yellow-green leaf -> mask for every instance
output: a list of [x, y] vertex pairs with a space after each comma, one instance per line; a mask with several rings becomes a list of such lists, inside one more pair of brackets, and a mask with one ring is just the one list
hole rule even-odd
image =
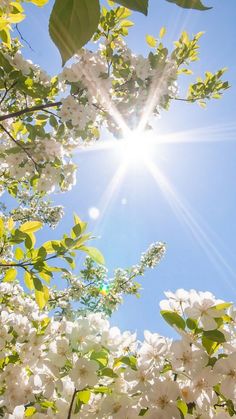
[[28, 289], [32, 290], [34, 289], [34, 285], [32, 276], [27, 270], [24, 275], [24, 279], [25, 285], [26, 285]]
[[28, 407], [27, 407], [24, 414], [25, 417], [29, 417], [33, 416], [36, 411], [36, 408], [32, 406]]
[[81, 246], [80, 249], [81, 250], [86, 252], [93, 260], [99, 264], [105, 265], [105, 260], [102, 254], [98, 249], [93, 247]]
[[9, 48], [11, 45], [11, 41], [10, 30], [7, 28], [2, 28], [4, 29], [0, 30], [0, 38], [2, 39], [3, 43], [5, 43]]
[[157, 43], [157, 41], [154, 37], [150, 35], [146, 35], [146, 40], [147, 44], [151, 47], [155, 47]]
[[42, 223], [38, 221], [29, 221], [20, 226], [19, 230], [26, 233], [32, 233], [42, 228]]
[[26, 0], [26, 1], [34, 4], [39, 7], [41, 7], [48, 3], [48, 0]]
[[11, 231], [14, 227], [15, 223], [13, 219], [11, 218], [9, 218], [7, 224], [8, 229]]
[[15, 256], [16, 260], [22, 260], [24, 257], [24, 251], [20, 248], [16, 248], [15, 251]]
[[82, 390], [77, 393], [77, 400], [78, 400], [84, 404], [87, 404], [88, 403], [90, 399], [91, 393], [89, 390]]
[[53, 244], [58, 246], [61, 245], [61, 241], [59, 240], [54, 240], [52, 241], [48, 241], [44, 243], [43, 242], [42, 248], [43, 246], [46, 250], [48, 254], [53, 253], [55, 253], [55, 249], [53, 248]]
[[4, 234], [5, 229], [4, 224], [4, 222], [2, 218], [0, 218], [0, 236], [1, 238]]
[[166, 28], [164, 27], [163, 26], [160, 30], [159, 34], [159, 38], [163, 38], [165, 36], [166, 32]]
[[[40, 282], [40, 280], [38, 280], [37, 288], [35, 286], [35, 295], [36, 301], [40, 309], [43, 309], [47, 303], [49, 299], [49, 291], [47, 287], [46, 286], [42, 286], [42, 284], [41, 283], [42, 288], [40, 290], [40, 287], [38, 285]], [[35, 281], [34, 282], [35, 284]]]
[[120, 24], [121, 27], [132, 27], [134, 24], [132, 21], [128, 20], [122, 20]]
[[17, 270], [15, 268], [12, 268], [8, 269], [6, 273], [3, 281], [6, 282], [10, 282], [14, 281], [17, 275]]

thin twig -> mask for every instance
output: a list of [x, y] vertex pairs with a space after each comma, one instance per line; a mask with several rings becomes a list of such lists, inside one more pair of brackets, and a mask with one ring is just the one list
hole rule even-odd
[[32, 52], [36, 52], [35, 51], [30, 44], [23, 36], [20, 30], [19, 31], [18, 23], [17, 25], [16, 23], [15, 28], [19, 35], [21, 40], [30, 48]]
[[2, 103], [11, 89], [17, 84], [17, 81], [14, 81], [14, 82], [8, 89], [5, 83], [5, 91], [2, 98], [1, 97], [0, 104], [2, 104]]
[[76, 389], [75, 389], [72, 397], [68, 413], [67, 418], [67, 419], [71, 419], [71, 417], [73, 406], [74, 401], [77, 391]]
[[52, 115], [61, 120], [61, 117], [53, 112], [48, 110], [44, 110], [44, 112], [45, 112]]
[[15, 144], [23, 150], [28, 157], [33, 163], [38, 173], [38, 165], [37, 163], [28, 151], [27, 148], [24, 147], [24, 145], [17, 141], [7, 129], [1, 124], [0, 123], [0, 128], [4, 131]]
[[61, 106], [63, 102], [59, 101], [57, 102], [51, 102], [46, 104], [38, 105], [31, 107], [27, 107], [23, 109], [9, 114], [3, 115], [0, 116], [0, 121], [4, 121], [5, 120], [23, 115], [29, 113], [42, 110], [53, 107]]

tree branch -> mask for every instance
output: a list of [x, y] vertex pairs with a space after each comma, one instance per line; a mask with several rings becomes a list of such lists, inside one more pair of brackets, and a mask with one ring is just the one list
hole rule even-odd
[[0, 116], [0, 121], [4, 121], [5, 120], [23, 115], [29, 113], [53, 107], [61, 106], [63, 102], [59, 101], [57, 102], [53, 102], [45, 104], [33, 106], [34, 107], [27, 107], [23, 109], [9, 114], [3, 115]]
[[20, 30], [19, 31], [18, 23], [17, 25], [16, 23], [15, 28], [19, 35], [22, 41], [26, 43], [25, 44], [29, 47], [32, 52], [35, 52], [31, 45], [30, 44], [23, 36]]
[[0, 104], [2, 104], [2, 103], [11, 89], [17, 84], [17, 81], [14, 81], [14, 82], [8, 89], [5, 83], [5, 91], [0, 101]]
[[76, 389], [75, 389], [72, 397], [68, 413], [67, 418], [67, 419], [71, 419], [72, 410], [74, 401], [77, 391]]
[[1, 124], [0, 123], [0, 128], [4, 131], [15, 144], [23, 150], [28, 157], [33, 163], [38, 173], [38, 165], [37, 163], [28, 151], [27, 148], [24, 147], [23, 144], [22, 144], [16, 140], [15, 139], [7, 129]]

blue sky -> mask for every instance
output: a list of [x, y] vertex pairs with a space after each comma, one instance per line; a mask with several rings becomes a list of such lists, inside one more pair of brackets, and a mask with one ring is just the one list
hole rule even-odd
[[[109, 268], [125, 267], [137, 262], [141, 253], [154, 241], [163, 241], [167, 243], [167, 254], [156, 269], [148, 272], [142, 280], [143, 288], [140, 299], [127, 298], [125, 303], [113, 317], [112, 322], [122, 328], [136, 330], [141, 334], [144, 329], [170, 334], [170, 330], [159, 316], [158, 303], [163, 297], [163, 290], [182, 288], [212, 291], [217, 297], [235, 301], [236, 293], [236, 224], [235, 220], [236, 206], [236, 104], [236, 7], [235, 0], [205, 0], [205, 4], [212, 5], [214, 9], [204, 12], [184, 10], [163, 0], [150, 0], [149, 16], [145, 17], [137, 13], [132, 14], [136, 25], [130, 32], [128, 43], [135, 52], [146, 54], [145, 34], [157, 35], [162, 25], [167, 28], [166, 42], [170, 46], [183, 29], [192, 34], [201, 31], [206, 31], [201, 41], [200, 61], [193, 65], [194, 76], [203, 75], [204, 70], [214, 71], [223, 67], [228, 67], [227, 78], [232, 86], [220, 101], [212, 101], [205, 110], [193, 105], [177, 102], [172, 104], [170, 111], [162, 114], [162, 118], [156, 122], [153, 133], [156, 137], [171, 134], [176, 142], [158, 144], [150, 150], [152, 161], [168, 180], [172, 192], [163, 195], [161, 188], [143, 164], [131, 165], [109, 201], [102, 217], [89, 221], [89, 229], [99, 238], [93, 243], [102, 250]], [[79, 167], [77, 185], [68, 193], [54, 196], [55, 202], [65, 206], [65, 217], [58, 228], [50, 234], [54, 238], [70, 228], [74, 210], [84, 219], [89, 220], [88, 209], [92, 207], [102, 208], [109, 190], [109, 185], [121, 162], [121, 156], [113, 150], [101, 150], [77, 154], [75, 159]], [[50, 41], [47, 30], [48, 17], [53, 1], [42, 10], [27, 4], [27, 19], [20, 26], [22, 34], [32, 45], [34, 52], [25, 46], [23, 54], [52, 74], [60, 72], [60, 59], [58, 51]], [[184, 77], [179, 81], [183, 89], [192, 79]], [[48, 229], [44, 239], [50, 238]]]

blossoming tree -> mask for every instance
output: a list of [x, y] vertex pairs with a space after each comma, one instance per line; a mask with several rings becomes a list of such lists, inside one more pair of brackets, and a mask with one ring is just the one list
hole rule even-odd
[[[63, 207], [54, 205], [45, 196], [55, 190], [66, 191], [74, 186], [76, 167], [72, 159], [74, 150], [99, 139], [101, 129], [106, 129], [115, 137], [119, 138], [137, 127], [144, 108], [148, 103], [149, 117], [157, 116], [176, 99], [205, 106], [207, 100], [220, 97], [229, 84], [222, 80], [224, 69], [214, 73], [206, 72], [205, 77], [190, 85], [185, 98], [178, 96], [178, 75], [190, 73], [189, 65], [198, 58], [198, 43], [201, 33], [191, 38], [184, 32], [171, 52], [163, 45], [164, 28], [157, 37], [147, 36], [150, 52], [147, 57], [136, 56], [123, 41], [132, 23], [128, 18], [131, 12], [122, 5], [134, 7], [139, 1], [116, 1], [123, 6], [102, 8], [99, 24], [93, 36], [94, 46], [92, 51], [84, 48], [76, 51], [72, 66], [64, 67], [60, 75], [52, 77], [39, 67], [23, 57], [19, 40], [10, 37], [10, 25], [23, 19], [22, 1], [3, 1], [0, 6], [1, 30], [0, 63], [0, 171], [1, 193], [8, 193], [17, 200], [16, 207], [10, 210], [2, 205], [0, 223], [0, 326], [0, 416], [7, 419], [36, 418], [109, 418], [131, 419], [140, 417], [160, 419], [181, 418], [228, 418], [235, 415], [236, 390], [235, 335], [236, 310], [232, 304], [216, 299], [211, 293], [180, 290], [166, 293], [167, 299], [160, 302], [162, 316], [179, 335], [179, 339], [173, 340], [145, 331], [143, 343], [138, 340], [135, 333], [123, 332], [109, 324], [109, 317], [122, 301], [122, 295], [129, 294], [138, 295], [140, 286], [136, 279], [159, 263], [165, 251], [165, 244], [157, 242], [153, 244], [142, 254], [139, 263], [127, 269], [116, 269], [111, 278], [104, 265], [104, 259], [99, 250], [87, 244], [92, 236], [86, 232], [87, 224], [75, 215], [71, 231], [58, 240], [48, 240], [38, 246], [35, 233], [46, 224], [54, 228], [63, 215]], [[74, 274], [77, 252], [84, 252], [87, 256], [79, 275]], [[65, 284], [63, 289], [49, 286], [53, 278]], [[168, 0], [186, 7], [194, 3]], [[31, 0], [35, 5], [44, 6], [45, 0]], [[148, 119], [142, 129], [150, 128]], [[203, 7], [199, 0], [194, 6]]]

